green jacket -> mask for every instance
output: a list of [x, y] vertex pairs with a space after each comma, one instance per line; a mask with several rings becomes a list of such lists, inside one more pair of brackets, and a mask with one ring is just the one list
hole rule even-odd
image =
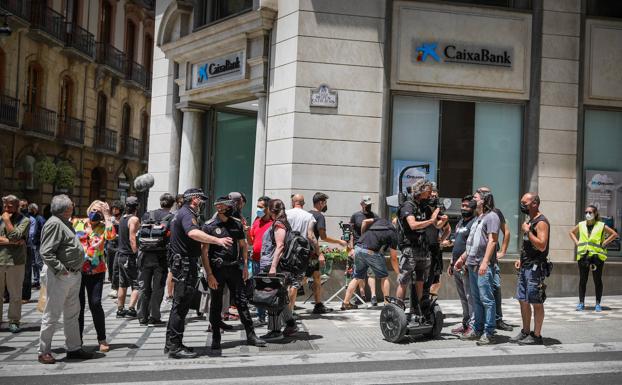
[[[16, 213], [11, 216], [11, 222], [14, 228], [13, 232], [7, 232], [4, 220], [0, 219], [0, 236], [8, 238], [11, 241], [27, 240], [29, 231], [30, 222], [29, 218], [19, 213]], [[0, 245], [0, 265], [4, 266], [25, 265], [27, 253], [26, 244], [21, 245]]]
[[84, 249], [76, 235], [71, 223], [56, 216], [52, 216], [43, 227], [41, 237], [41, 243], [39, 251], [44, 262], [53, 273], [57, 275], [70, 270], [76, 272], [81, 270], [84, 260]]

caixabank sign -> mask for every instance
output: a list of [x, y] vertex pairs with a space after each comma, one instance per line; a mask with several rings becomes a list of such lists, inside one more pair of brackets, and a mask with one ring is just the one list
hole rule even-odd
[[513, 60], [513, 51], [511, 47], [496, 47], [484, 45], [469, 44], [456, 42], [413, 41], [413, 61], [417, 63], [452, 63], [502, 67], [511, 68]]
[[192, 69], [191, 73], [192, 79], [192, 88], [197, 88], [209, 86], [221, 82], [240, 79], [244, 78], [246, 72], [245, 57], [245, 51], [239, 51], [203, 62], [192, 64]]

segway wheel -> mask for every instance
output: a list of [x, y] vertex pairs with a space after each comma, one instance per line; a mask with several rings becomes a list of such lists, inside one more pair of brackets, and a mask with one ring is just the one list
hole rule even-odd
[[380, 315], [380, 327], [385, 340], [395, 343], [400, 341], [404, 336], [407, 330], [407, 323], [408, 323], [406, 315], [403, 309], [392, 303], [384, 305]]
[[436, 304], [433, 308], [431, 316], [433, 319], [433, 326], [432, 330], [428, 333], [427, 337], [432, 338], [437, 338], [440, 336], [444, 323], [444, 315], [439, 305]]

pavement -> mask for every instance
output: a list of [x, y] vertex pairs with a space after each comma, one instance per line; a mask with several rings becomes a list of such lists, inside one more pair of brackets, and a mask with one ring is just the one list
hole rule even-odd
[[[222, 351], [211, 351], [211, 333], [207, 332], [208, 322], [191, 311], [188, 318], [184, 343], [194, 348], [201, 356], [192, 360], [170, 360], [163, 353], [166, 327], [143, 327], [134, 319], [116, 319], [116, 301], [105, 298], [106, 325], [111, 351], [89, 361], [65, 360], [63, 328], [56, 332], [53, 342], [54, 354], [58, 361], [56, 365], [42, 365], [37, 362], [38, 333], [41, 315], [36, 309], [37, 292], [33, 292], [33, 301], [23, 306], [22, 333], [9, 333], [5, 322], [0, 330], [0, 384], [43, 384], [156, 383], [205, 384], [254, 383], [289, 384], [296, 383], [436, 383], [440, 384], [487, 383], [580, 384], [622, 384], [622, 295], [603, 298], [604, 311], [598, 314], [593, 311], [594, 298], [586, 298], [586, 312], [575, 312], [576, 298], [548, 298], [546, 304], [546, 316], [543, 330], [544, 346], [518, 346], [507, 341], [519, 331], [499, 332], [498, 343], [492, 346], [477, 347], [473, 341], [461, 341], [449, 331], [462, 321], [459, 301], [439, 300], [445, 316], [444, 329], [438, 339], [408, 338], [397, 344], [383, 340], [379, 325], [380, 306], [348, 311], [338, 311], [338, 302], [327, 304], [336, 311], [320, 316], [311, 314], [312, 304], [304, 304], [298, 310], [300, 332], [293, 337], [260, 348], [245, 345], [245, 334], [239, 321], [230, 322], [237, 330], [223, 333]], [[503, 303], [505, 322], [516, 326], [520, 325], [520, 311], [516, 300], [508, 298]], [[87, 309], [84, 342], [86, 350], [95, 350], [98, 344], [90, 315]], [[170, 305], [163, 303], [163, 319], [167, 320]], [[266, 326], [256, 328], [258, 336], [267, 333]], [[106, 284], [104, 294], [110, 290]]]

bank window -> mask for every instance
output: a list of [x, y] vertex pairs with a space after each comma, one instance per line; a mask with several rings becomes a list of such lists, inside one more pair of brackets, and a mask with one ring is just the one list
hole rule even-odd
[[501, 7], [519, 9], [532, 9], [531, 0], [451, 0], [451, 2], [471, 4], [472, 5], [480, 5]]
[[586, 12], [588, 16], [606, 17], [617, 18], [622, 18], [622, 1], [600, 0], [588, 0], [587, 3]]
[[397, 194], [397, 181], [400, 171], [409, 165], [429, 165], [428, 178], [437, 182], [441, 198], [452, 200], [447, 212], [456, 222], [460, 211], [460, 198], [471, 193], [479, 186], [488, 186], [493, 190], [496, 206], [502, 211], [511, 230], [510, 252], [516, 252], [519, 220], [521, 145], [523, 118], [523, 106], [516, 104], [488, 103], [442, 100], [405, 96], [396, 96], [393, 100], [392, 142], [391, 153], [392, 175], [392, 191], [386, 195]]
[[205, 25], [251, 10], [253, 6], [253, 0], [206, 0], [204, 1], [199, 1], [195, 7], [195, 28], [199, 28]]
[[[622, 143], [622, 112], [618, 111], [594, 110], [587, 109], [585, 113], [584, 126], [584, 171], [584, 178], [583, 185], [584, 197], [583, 201], [584, 205], [593, 204], [598, 207], [600, 216], [610, 228], [615, 228], [619, 234], [622, 229], [622, 153], [619, 148]], [[608, 246], [608, 256], [622, 256], [620, 241], [616, 240]]]

